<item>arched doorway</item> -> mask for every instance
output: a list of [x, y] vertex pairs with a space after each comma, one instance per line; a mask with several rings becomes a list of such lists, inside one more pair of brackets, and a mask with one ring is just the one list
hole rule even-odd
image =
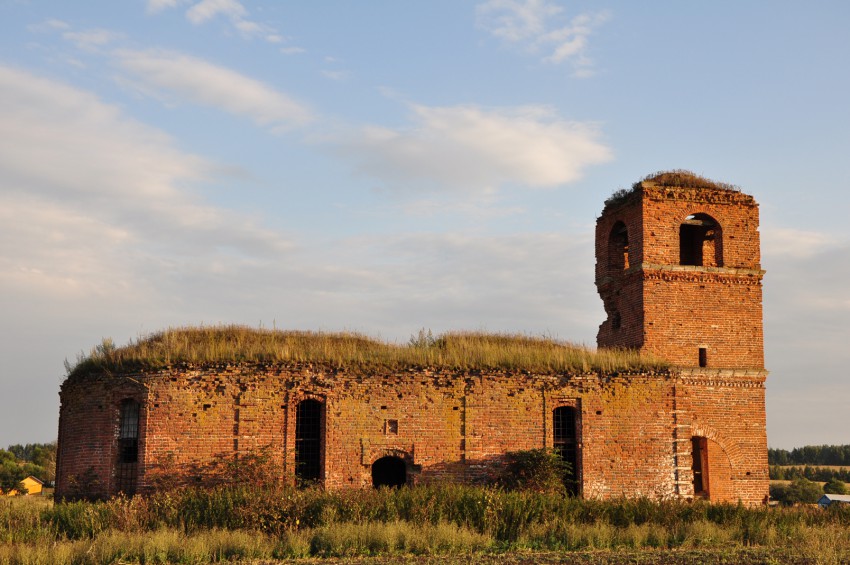
[[376, 488], [383, 486], [392, 487], [399, 487], [407, 484], [407, 466], [402, 458], [395, 456], [385, 456], [375, 461], [372, 465], [372, 476], [373, 486]]

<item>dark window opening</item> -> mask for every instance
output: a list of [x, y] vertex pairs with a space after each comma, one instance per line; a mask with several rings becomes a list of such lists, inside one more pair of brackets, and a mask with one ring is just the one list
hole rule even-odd
[[321, 478], [322, 435], [322, 421], [323, 405], [320, 401], [310, 399], [300, 402], [296, 407], [295, 455], [295, 471], [297, 482], [302, 483], [316, 481]]
[[692, 465], [694, 493], [695, 496], [708, 497], [708, 470], [707, 457], [708, 453], [707, 446], [707, 438], [694, 436], [692, 439]]
[[388, 435], [398, 435], [398, 420], [390, 419], [385, 421], [385, 433]]
[[619, 311], [614, 311], [611, 316], [611, 326], [613, 330], [617, 330], [621, 328], [621, 315]]
[[608, 264], [609, 270], [613, 273], [625, 270], [629, 268], [629, 241], [627, 228], [623, 222], [619, 221], [614, 224], [609, 238], [608, 253]]
[[699, 367], [707, 367], [707, 348], [703, 347], [700, 347], [699, 350], [698, 357], [699, 363]]
[[696, 214], [687, 217], [680, 227], [680, 264], [694, 266], [723, 266], [722, 255], [722, 246], [721, 227], [711, 217], [705, 214]]
[[578, 450], [576, 420], [576, 408], [565, 406], [556, 408], [553, 412], [553, 447], [560, 455], [562, 459], [568, 466], [568, 470], [564, 480], [569, 493], [575, 495], [579, 493], [578, 474]]
[[385, 456], [375, 461], [372, 465], [372, 476], [373, 486], [376, 488], [384, 486], [397, 488], [407, 484], [407, 466], [402, 458], [395, 456]]
[[118, 462], [116, 470], [116, 485], [118, 491], [128, 495], [135, 494], [137, 478], [138, 447], [139, 431], [139, 418], [140, 406], [138, 402], [132, 399], [126, 399], [121, 402], [119, 413], [118, 448]]

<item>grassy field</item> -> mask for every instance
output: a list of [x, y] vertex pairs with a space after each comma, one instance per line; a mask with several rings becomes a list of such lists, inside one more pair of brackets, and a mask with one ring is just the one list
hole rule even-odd
[[850, 561], [850, 509], [789, 508], [775, 509], [644, 500], [586, 501], [538, 493], [453, 485], [414, 488], [328, 492], [315, 489], [224, 487], [205, 490], [178, 490], [145, 497], [59, 504], [33, 497], [0, 500], [0, 564], [27, 564], [268, 562], [319, 558], [354, 563], [414, 562], [553, 563], [762, 563], [766, 562], [837, 563]]

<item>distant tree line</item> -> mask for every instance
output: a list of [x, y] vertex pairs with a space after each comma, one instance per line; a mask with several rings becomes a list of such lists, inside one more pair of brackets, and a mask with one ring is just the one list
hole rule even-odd
[[56, 442], [42, 444], [30, 444], [22, 445], [18, 444], [10, 446], [6, 450], [0, 449], [0, 490], [7, 491], [19, 488], [20, 482], [28, 476], [33, 476], [48, 484], [53, 483], [55, 479], [56, 455]]
[[850, 468], [846, 469], [839, 469], [811, 466], [789, 466], [771, 465], [769, 468], [769, 478], [772, 480], [792, 480], [803, 478], [813, 481], [823, 482], [827, 482], [834, 479], [850, 483]]
[[825, 465], [850, 466], [850, 445], [812, 445], [789, 450], [768, 448], [768, 461], [770, 465]]

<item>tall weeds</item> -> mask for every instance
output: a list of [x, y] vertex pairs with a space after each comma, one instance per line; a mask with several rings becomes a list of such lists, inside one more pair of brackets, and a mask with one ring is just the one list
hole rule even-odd
[[0, 502], [0, 563], [48, 563], [159, 562], [201, 563], [243, 559], [385, 555], [459, 555], [488, 551], [540, 550], [544, 551], [677, 549], [699, 551], [720, 551], [767, 547], [786, 556], [819, 562], [839, 562], [850, 558], [850, 508], [746, 508], [742, 506], [636, 499], [599, 502], [528, 491], [514, 491], [457, 485], [427, 486], [411, 488], [327, 492], [319, 489], [270, 488], [224, 485], [210, 489], [180, 489], [149, 496], [88, 503], [80, 502], [51, 505]]

